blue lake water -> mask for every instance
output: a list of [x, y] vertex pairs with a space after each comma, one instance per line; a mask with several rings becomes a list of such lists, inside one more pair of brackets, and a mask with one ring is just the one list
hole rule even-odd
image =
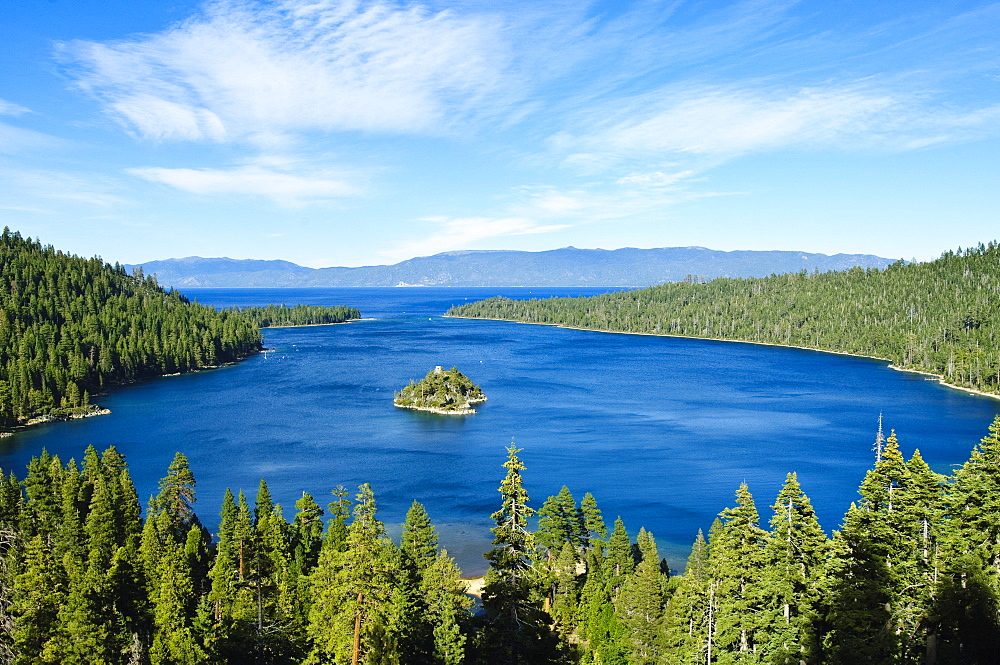
[[[681, 566], [698, 528], [707, 529], [719, 511], [734, 503], [734, 489], [746, 480], [764, 520], [787, 472], [794, 470], [828, 531], [837, 527], [874, 455], [871, 450], [880, 411], [888, 428], [895, 428], [907, 457], [915, 447], [941, 473], [964, 461], [1000, 408], [1000, 401], [944, 387], [922, 375], [892, 371], [879, 361], [786, 348], [675, 338], [610, 334], [499, 322], [441, 318], [448, 306], [500, 294], [516, 297], [594, 294], [600, 289], [375, 288], [367, 289], [190, 289], [187, 295], [218, 307], [275, 303], [356, 306], [371, 320], [333, 326], [265, 330], [267, 353], [230, 367], [149, 381], [95, 399], [114, 415], [35, 428], [0, 441], [0, 467], [22, 474], [27, 461], [44, 447], [63, 458], [80, 457], [86, 445], [117, 446], [127, 457], [141, 499], [153, 494], [176, 450], [187, 454], [197, 479], [199, 516], [214, 528], [225, 488], [243, 489], [252, 498], [262, 477], [290, 520], [294, 501], [306, 490], [324, 505], [332, 488], [370, 482], [377, 495], [380, 518], [396, 532], [413, 498], [424, 503], [441, 532], [442, 541], [468, 574], [482, 572], [508, 444], [514, 438], [526, 466], [525, 481], [535, 508], [566, 483], [578, 499], [592, 491], [610, 524], [620, 514], [633, 535], [642, 525], [654, 533], [674, 568]], [[441, 416], [393, 408], [392, 392], [437, 365], [456, 366], [482, 386], [490, 399], [473, 416]]]

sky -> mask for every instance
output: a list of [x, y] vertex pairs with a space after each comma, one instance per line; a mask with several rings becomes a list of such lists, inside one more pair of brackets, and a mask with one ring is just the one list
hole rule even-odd
[[0, 0], [0, 224], [75, 254], [128, 264], [184, 256], [280, 259], [314, 267], [384, 264], [452, 250], [703, 246], [715, 249], [794, 250], [932, 260], [944, 251], [997, 239], [1000, 223], [1000, 4], [957, 0], [863, 1], [497, 1], [231, 0]]

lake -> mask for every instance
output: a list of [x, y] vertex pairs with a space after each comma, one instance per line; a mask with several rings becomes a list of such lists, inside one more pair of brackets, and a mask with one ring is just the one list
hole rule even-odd
[[[114, 415], [42, 426], [0, 441], [0, 466], [21, 476], [29, 459], [44, 447], [64, 460], [81, 457], [86, 445], [115, 446], [126, 456], [141, 499], [154, 493], [176, 450], [188, 455], [197, 480], [199, 517], [211, 528], [216, 527], [224, 489], [245, 490], [251, 501], [263, 477], [291, 520], [294, 502], [307, 490], [324, 506], [333, 487], [371, 483], [379, 503], [379, 516], [395, 535], [413, 498], [425, 504], [446, 545], [467, 574], [482, 573], [508, 445], [513, 438], [527, 467], [524, 481], [536, 509], [565, 483], [579, 500], [586, 491], [594, 493], [609, 525], [620, 514], [633, 537], [641, 525], [652, 531], [673, 568], [681, 568], [698, 528], [706, 529], [746, 480], [765, 522], [787, 472], [795, 471], [827, 531], [837, 528], [875, 454], [871, 451], [881, 411], [887, 432], [895, 427], [906, 457], [917, 447], [933, 469], [943, 473], [964, 462], [1000, 408], [1000, 401], [944, 387], [922, 375], [888, 370], [886, 362], [788, 348], [676, 338], [612, 334], [501, 322], [442, 318], [449, 306], [500, 294], [516, 298], [601, 293], [610, 289], [422, 288], [188, 289], [185, 294], [218, 308], [272, 303], [355, 306], [370, 320], [339, 325], [265, 330], [266, 353], [229, 367], [143, 382], [94, 399]], [[456, 366], [482, 387], [490, 399], [472, 416], [444, 416], [393, 408], [392, 393], [437, 365]]]

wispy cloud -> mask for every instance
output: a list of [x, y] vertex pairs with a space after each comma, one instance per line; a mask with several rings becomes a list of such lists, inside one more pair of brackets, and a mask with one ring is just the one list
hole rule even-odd
[[[0, 205], [4, 205], [7, 209], [19, 209], [23, 211], [48, 212], [47, 206], [25, 205], [24, 201], [42, 201], [47, 204], [68, 203], [76, 206], [83, 205], [100, 209], [107, 209], [125, 205], [129, 202], [120, 193], [120, 189], [105, 177], [91, 174], [91, 176], [49, 170], [18, 168], [0, 168], [0, 182], [5, 182], [6, 196], [0, 196]], [[5, 199], [11, 202], [5, 204]]]
[[258, 165], [248, 165], [230, 169], [162, 168], [153, 167], [129, 169], [129, 173], [149, 181], [161, 183], [185, 191], [202, 195], [233, 195], [266, 197], [282, 205], [295, 206], [360, 194], [359, 188], [349, 183], [336, 173], [320, 171], [305, 173], [290, 172]]
[[[52, 136], [36, 131], [15, 126], [5, 122], [0, 122], [0, 154], [7, 154], [23, 152], [40, 149], [60, 147], [64, 142]], [[0, 99], [0, 115], [17, 116], [31, 113], [30, 109], [8, 101]]]
[[29, 109], [14, 103], [1, 99], [0, 100], [0, 115], [10, 115], [15, 116], [30, 112]]
[[530, 219], [514, 217], [497, 218], [483, 217], [450, 218], [446, 217], [429, 217], [418, 221], [432, 226], [433, 230], [426, 237], [397, 246], [379, 254], [387, 259], [396, 261], [419, 256], [424, 256], [452, 250], [467, 249], [484, 240], [503, 237], [542, 234], [568, 228], [567, 224], [556, 224], [542, 225]]
[[78, 85], [103, 100], [109, 113], [141, 137], [159, 140], [220, 141], [247, 140], [290, 132], [344, 130], [403, 132], [437, 131], [471, 111], [476, 102], [496, 92], [506, 57], [496, 22], [486, 15], [462, 16], [450, 11], [435, 12], [421, 5], [400, 6], [394, 3], [327, 0], [235, 1], [209, 3], [204, 13], [159, 34], [111, 43], [78, 41], [61, 44], [62, 57], [69, 63]]
[[915, 94], [900, 92], [889, 84], [858, 82], [847, 85], [832, 84], [800, 89], [770, 89], [750, 83], [726, 86], [671, 86], [578, 116], [575, 131], [555, 134], [549, 143], [556, 154], [564, 154], [563, 163], [590, 174], [667, 163], [683, 167], [672, 175], [657, 169], [619, 177], [619, 184], [669, 185], [742, 155], [777, 150], [908, 151], [940, 143], [966, 140], [1000, 134], [1000, 104], [964, 111], [939, 103], [935, 105]]

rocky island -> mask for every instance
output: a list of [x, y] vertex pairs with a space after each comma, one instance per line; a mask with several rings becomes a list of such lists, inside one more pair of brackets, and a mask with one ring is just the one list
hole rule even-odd
[[479, 386], [475, 384], [455, 367], [450, 370], [445, 370], [440, 366], [436, 366], [419, 382], [412, 382], [394, 395], [394, 406], [425, 411], [446, 415], [458, 415], [471, 414], [476, 412], [471, 406], [488, 400]]

